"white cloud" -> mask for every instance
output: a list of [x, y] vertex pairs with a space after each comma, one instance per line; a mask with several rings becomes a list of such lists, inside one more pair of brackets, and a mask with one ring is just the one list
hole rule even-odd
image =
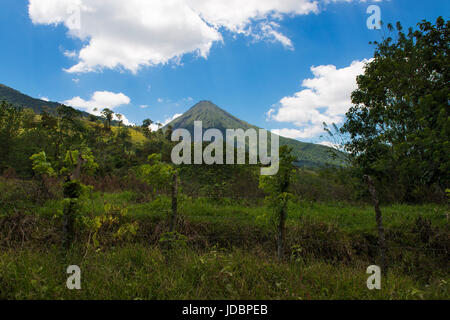
[[[101, 111], [106, 108], [113, 110], [118, 107], [130, 104], [130, 98], [122, 93], [115, 93], [107, 91], [97, 91], [91, 96], [90, 100], [85, 100], [78, 96], [71, 99], [63, 102], [64, 104], [81, 109], [89, 113], [99, 116], [101, 115]], [[125, 125], [132, 125], [124, 115], [122, 119]], [[116, 116], [114, 116], [114, 120], [118, 120]]]
[[300, 138], [311, 138], [324, 131], [323, 130], [322, 122], [338, 124], [344, 122], [345, 114], [351, 105], [351, 93], [357, 88], [356, 77], [363, 73], [365, 64], [371, 60], [364, 60], [360, 61], [353, 61], [349, 66], [340, 69], [333, 65], [322, 65], [310, 68], [315, 78], [305, 79], [302, 83], [303, 89], [291, 96], [285, 97], [281, 99], [277, 109], [272, 108], [267, 113], [268, 118], [280, 122], [292, 123], [301, 129], [280, 129], [279, 134], [291, 137]]
[[241, 33], [249, 33], [252, 20], [280, 20], [286, 15], [302, 15], [312, 13], [318, 13], [318, 1], [302, 0], [229, 0], [225, 1], [221, 0], [187, 0], [192, 6], [204, 19], [217, 28], [224, 27], [232, 32]]
[[292, 41], [287, 37], [278, 31], [275, 30], [281, 26], [273, 21], [269, 23], [261, 23], [260, 25], [261, 33], [259, 34], [254, 35], [255, 40], [259, 40], [263, 39], [267, 41], [274, 42], [280, 42], [286, 49], [293, 50], [294, 48]]
[[[135, 126], [135, 123], [130, 122], [125, 115], [121, 114], [122, 118], [121, 119], [122, 123], [127, 126]], [[114, 120], [119, 120], [116, 114], [113, 117]]]
[[342, 146], [338, 144], [333, 143], [329, 141], [323, 141], [318, 144], [326, 146], [339, 150], [342, 149]]
[[290, 129], [286, 128], [280, 129], [275, 129], [271, 130], [271, 132], [279, 135], [285, 137], [295, 139], [307, 139], [318, 135], [323, 132], [323, 127], [318, 125], [316, 126], [308, 126], [302, 129]]
[[145, 109], [149, 107], [148, 105], [141, 105], [139, 106], [141, 109]]
[[181, 57], [187, 53], [194, 53], [206, 59], [214, 42], [223, 42], [222, 29], [237, 34], [241, 34], [259, 39], [279, 42], [287, 48], [292, 49], [293, 45], [290, 39], [278, 31], [279, 26], [275, 21], [281, 20], [286, 16], [302, 15], [319, 12], [318, 1], [310, 0], [207, 0], [154, 0], [150, 1], [130, 0], [29, 0], [29, 16], [34, 24], [56, 25], [65, 24], [70, 36], [81, 39], [86, 45], [78, 52], [65, 51], [68, 57], [77, 57], [78, 63], [65, 71], [72, 72], [85, 72], [98, 71], [104, 68], [120, 68], [136, 73], [141, 67], [164, 64], [171, 62], [180, 63]]
[[77, 55], [76, 51], [69, 51], [67, 50], [63, 52], [64, 55], [69, 58], [76, 58], [77, 56]]
[[181, 116], [183, 114], [176, 114], [171, 117], [167, 118], [166, 119], [166, 120], [162, 122], [158, 121], [154, 121], [156, 122], [150, 125], [150, 130], [153, 131], [157, 131], [159, 128], [157, 124], [157, 123], [161, 123], [163, 127], [175, 119]]
[[49, 102], [50, 101], [49, 98], [45, 97], [40, 97], [40, 101], [41, 100]]

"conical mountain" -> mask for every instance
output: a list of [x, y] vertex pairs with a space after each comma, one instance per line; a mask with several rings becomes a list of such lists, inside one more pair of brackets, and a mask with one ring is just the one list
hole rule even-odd
[[244, 129], [253, 128], [257, 128], [233, 116], [210, 101], [201, 101], [195, 105], [181, 116], [175, 119], [171, 122], [169, 124], [173, 129], [182, 128], [186, 129], [193, 133], [194, 121], [202, 121], [202, 125], [204, 129], [215, 128], [221, 130], [224, 134], [226, 129], [236, 129], [240, 128]]
[[[166, 128], [170, 126], [174, 129], [182, 128], [187, 129], [193, 136], [194, 128], [194, 121], [202, 121], [203, 130], [214, 128], [219, 129], [225, 137], [225, 133], [226, 129], [242, 129], [246, 130], [250, 128], [259, 129], [259, 128], [244, 121], [236, 117], [209, 101], [200, 101], [181, 116], [175, 119], [165, 126]], [[297, 157], [299, 166], [314, 167], [319, 167], [329, 165], [342, 165], [342, 159], [337, 159], [332, 156], [331, 148], [321, 145], [303, 142], [293, 139], [282, 137], [280, 135], [280, 145], [287, 145], [293, 147], [293, 154]]]

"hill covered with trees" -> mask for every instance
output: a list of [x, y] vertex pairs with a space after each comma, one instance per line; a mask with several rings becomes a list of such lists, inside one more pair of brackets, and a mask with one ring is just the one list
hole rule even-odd
[[[103, 110], [103, 117], [87, 117], [71, 107], [56, 104], [51, 112], [29, 100], [18, 93], [4, 88], [18, 103], [2, 102], [0, 106], [0, 299], [371, 299], [450, 299], [449, 255], [450, 245], [449, 208], [450, 98], [449, 49], [450, 22], [439, 17], [434, 24], [426, 21], [405, 33], [400, 25], [387, 27], [391, 35], [375, 45], [374, 59], [367, 64], [363, 75], [359, 76], [345, 124], [333, 134], [346, 136], [343, 146], [349, 165], [308, 168], [293, 165], [297, 158], [289, 140], [280, 147], [279, 171], [271, 176], [260, 175], [259, 165], [174, 165], [170, 158], [174, 146], [170, 133], [175, 128], [192, 129], [193, 120], [203, 120], [205, 128], [257, 128], [234, 117], [211, 103], [203, 101], [166, 127], [153, 132], [149, 129], [150, 119], [144, 120], [141, 126], [127, 127], [121, 122], [114, 123], [112, 110]], [[82, 290], [66, 289], [68, 265], [78, 265], [82, 273]], [[381, 290], [369, 290], [367, 269], [375, 265], [381, 270]], [[294, 142], [306, 153], [310, 147], [320, 157], [314, 146]]]
[[[220, 130], [225, 138], [226, 129], [241, 129], [246, 130], [251, 128], [257, 130], [261, 129], [237, 118], [219, 107], [210, 101], [200, 101], [181, 116], [173, 120], [165, 126], [165, 129], [170, 128], [174, 129], [181, 128], [187, 129], [193, 137], [194, 129], [194, 121], [202, 121], [203, 130], [214, 128]], [[344, 157], [342, 153], [329, 147], [311, 143], [307, 143], [292, 139], [279, 136], [280, 145], [286, 145], [292, 147], [293, 154], [296, 158], [297, 165], [301, 166], [310, 167], [339, 166], [345, 164]], [[270, 146], [270, 138], [267, 144]]]

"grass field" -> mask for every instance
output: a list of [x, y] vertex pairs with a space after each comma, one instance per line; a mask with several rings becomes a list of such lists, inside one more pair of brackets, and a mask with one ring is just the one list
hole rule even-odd
[[[431, 205], [397, 205], [382, 207], [389, 250], [390, 272], [382, 280], [382, 290], [368, 290], [366, 286], [366, 267], [379, 261], [373, 207], [347, 204], [300, 202], [290, 204], [287, 227], [285, 260], [279, 262], [275, 256], [275, 235], [271, 211], [260, 201], [196, 198], [181, 197], [179, 205], [180, 221], [177, 227], [179, 234], [170, 240], [172, 249], [168, 251], [160, 240], [168, 237], [167, 215], [170, 211], [170, 199], [161, 195], [152, 201], [144, 201], [140, 195], [132, 192], [112, 193], [95, 192], [85, 199], [80, 207], [74, 246], [67, 252], [61, 249], [61, 218], [63, 207], [63, 200], [51, 200], [39, 207], [23, 204], [27, 215], [4, 214], [0, 231], [4, 241], [13, 220], [21, 219], [25, 234], [0, 243], [3, 248], [0, 255], [0, 298], [37, 299], [292, 299], [449, 299], [448, 248], [449, 244], [448, 211], [447, 206]], [[82, 271], [82, 290], [72, 292], [64, 286], [68, 275], [64, 272], [68, 265], [79, 265]]]
[[[121, 247], [116, 247], [90, 254], [85, 257], [76, 248], [64, 256], [56, 249], [42, 252], [29, 249], [17, 251], [7, 251], [0, 254], [0, 270], [1, 297], [12, 299], [202, 299], [439, 299], [448, 298], [448, 279], [434, 280], [426, 285], [406, 275], [393, 272], [383, 279], [381, 290], [367, 290], [366, 283], [365, 265], [334, 265], [318, 261], [307, 263], [291, 261], [277, 262], [257, 250], [250, 252], [237, 249], [229, 250], [211, 249], [207, 252], [199, 253], [192, 250], [180, 250], [167, 255], [156, 247], [148, 247], [141, 244], [131, 244]], [[67, 276], [65, 269], [72, 264], [79, 265], [82, 271], [82, 290], [67, 290], [65, 284]]]

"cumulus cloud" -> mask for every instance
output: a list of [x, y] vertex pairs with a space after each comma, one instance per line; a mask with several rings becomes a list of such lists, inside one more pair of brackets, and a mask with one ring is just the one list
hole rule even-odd
[[305, 139], [313, 137], [318, 135], [322, 133], [324, 131], [323, 130], [322, 126], [316, 125], [318, 126], [308, 126], [302, 129], [288, 129], [290, 128], [275, 129], [271, 130], [271, 132], [284, 137], [295, 139]]
[[342, 149], [342, 146], [338, 144], [328, 141], [323, 141], [318, 144], [326, 146], [339, 150]]
[[85, 72], [98, 71], [104, 68], [120, 68], [136, 73], [141, 67], [168, 63], [172, 61], [178, 64], [183, 54], [194, 53], [206, 59], [214, 43], [223, 41], [222, 34], [224, 30], [237, 34], [241, 34], [263, 40], [276, 41], [290, 49], [294, 48], [291, 40], [279, 31], [280, 26], [275, 22], [281, 20], [286, 16], [302, 15], [319, 12], [318, 1], [312, 0], [207, 0], [154, 0], [150, 1], [134, 0], [29, 0], [29, 16], [34, 24], [55, 25], [62, 24], [68, 29], [69, 35], [84, 41], [85, 45], [79, 52], [68, 51], [64, 53], [69, 57], [77, 59], [77, 63], [65, 71], [70, 72]]
[[[100, 116], [103, 109], [108, 108], [112, 110], [118, 107], [130, 104], [131, 101], [130, 98], [122, 93], [115, 93], [107, 91], [96, 91], [88, 101], [78, 96], [63, 102], [65, 104], [82, 110], [95, 115]], [[125, 125], [132, 125], [124, 115], [122, 115], [122, 120]], [[118, 121], [117, 116], [114, 116], [114, 119]]]
[[77, 55], [76, 51], [72, 51], [66, 50], [62, 53], [67, 57], [70, 58], [76, 58], [77, 56]]
[[275, 131], [281, 135], [293, 138], [311, 138], [324, 131], [322, 127], [323, 122], [340, 124], [344, 121], [345, 115], [351, 105], [351, 93], [357, 88], [356, 77], [363, 73], [365, 64], [370, 61], [365, 59], [361, 61], [353, 61], [349, 66], [342, 68], [338, 68], [333, 65], [323, 65], [310, 67], [314, 77], [309, 79], [305, 79], [302, 83], [303, 89], [291, 96], [285, 97], [281, 99], [276, 109], [272, 108], [267, 113], [267, 117], [278, 122], [292, 123], [301, 129], [280, 129]]
[[157, 131], [159, 128], [157, 124], [158, 123], [162, 124], [163, 127], [175, 119], [181, 116], [182, 114], [180, 113], [178, 114], [176, 114], [171, 117], [166, 118], [166, 120], [162, 122], [160, 121], [155, 121], [155, 123], [151, 124], [149, 128], [150, 128], [151, 131]]
[[217, 28], [223, 27], [232, 32], [248, 34], [251, 33], [251, 26], [253, 21], [258, 20], [262, 21], [267, 20], [280, 20], [287, 15], [293, 16], [319, 12], [318, 1], [304, 0], [230, 0], [225, 1], [221, 0], [188, 0], [194, 9], [209, 23]]

